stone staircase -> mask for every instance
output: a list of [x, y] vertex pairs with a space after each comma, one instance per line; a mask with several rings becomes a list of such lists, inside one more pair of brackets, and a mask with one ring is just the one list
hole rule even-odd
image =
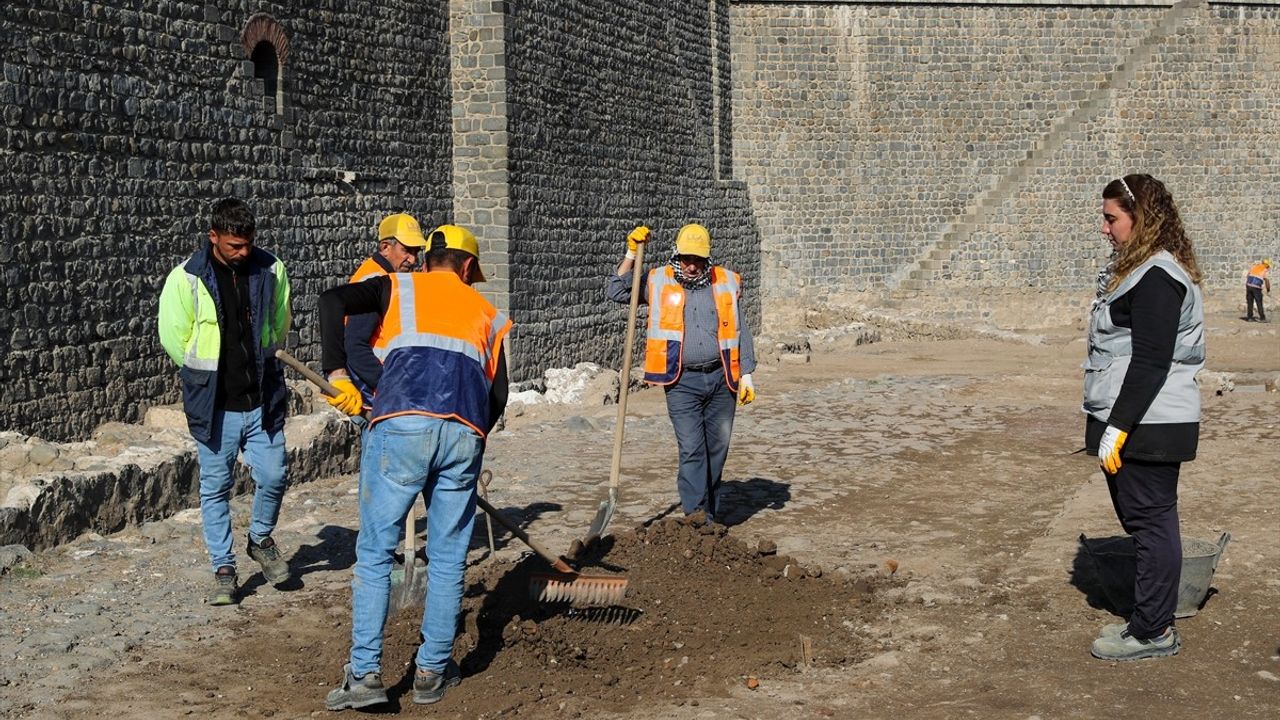
[[1054, 120], [1048, 132], [1028, 149], [1023, 157], [1002, 175], [992, 179], [987, 187], [977, 193], [965, 211], [942, 228], [939, 241], [923, 250], [915, 262], [903, 267], [889, 279], [889, 305], [895, 305], [894, 301], [914, 297], [927, 288], [938, 273], [947, 270], [953, 255], [986, 220], [989, 212], [1001, 206], [1011, 195], [1022, 187], [1032, 172], [1046, 165], [1063, 145], [1115, 98], [1116, 94], [1129, 86], [1140, 68], [1150, 60], [1158, 47], [1198, 10], [1207, 5], [1207, 0], [1181, 0], [1175, 3], [1151, 31], [1131, 49], [1104, 81], [1085, 97], [1073, 111]]

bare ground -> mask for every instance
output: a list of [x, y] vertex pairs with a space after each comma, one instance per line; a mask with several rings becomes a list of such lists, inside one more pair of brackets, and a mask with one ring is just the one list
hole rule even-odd
[[[1280, 394], [1263, 392], [1262, 380], [1280, 375], [1280, 344], [1273, 326], [1246, 325], [1225, 314], [1211, 317], [1209, 369], [1238, 373], [1236, 390], [1218, 395], [1207, 387], [1200, 457], [1182, 469], [1181, 507], [1184, 536], [1211, 539], [1224, 529], [1234, 535], [1216, 575], [1216, 592], [1198, 616], [1178, 622], [1186, 644], [1178, 657], [1130, 664], [1103, 663], [1088, 657], [1088, 646], [1102, 624], [1115, 621], [1075, 538], [1120, 534], [1096, 462], [1082, 454], [1078, 327], [1049, 331], [1044, 345], [978, 340], [876, 343], [813, 356], [811, 363], [772, 365], [757, 372], [760, 400], [739, 413], [726, 478], [727, 529], [685, 524], [672, 515], [674, 445], [659, 391], [634, 395], [624, 456], [623, 503], [598, 561], [630, 576], [635, 622], [609, 623], [568, 617], [529, 605], [523, 590], [528, 571], [541, 567], [502, 531], [492, 558], [478, 521], [462, 632], [456, 647], [465, 681], [434, 707], [413, 706], [406, 693], [418, 619], [406, 612], [389, 622], [385, 674], [395, 699], [386, 713], [425, 717], [820, 718], [1094, 718], [1142, 715], [1165, 718], [1272, 718], [1280, 716], [1280, 530], [1276, 486], [1280, 473]], [[31, 717], [327, 717], [322, 697], [339, 678], [348, 643], [350, 567], [356, 525], [352, 477], [319, 479], [299, 486], [287, 497], [278, 538], [293, 551], [299, 582], [274, 590], [242, 567], [251, 591], [237, 610], [201, 607], [207, 569], [191, 518], [169, 520], [109, 538], [89, 538], [33, 560], [34, 572], [0, 578], [5, 623], [24, 639], [0, 682], [0, 711]], [[514, 418], [489, 446], [492, 499], [552, 548], [564, 549], [588, 527], [607, 477], [614, 408], [536, 408]], [[105, 619], [118, 642], [101, 644], [73, 630]]]

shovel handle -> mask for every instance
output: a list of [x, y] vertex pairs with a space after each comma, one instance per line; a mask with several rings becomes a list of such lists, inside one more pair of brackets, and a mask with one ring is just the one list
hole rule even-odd
[[289, 353], [283, 349], [277, 349], [274, 356], [299, 373], [322, 390], [325, 394], [331, 397], [338, 397], [341, 393], [320, 374], [314, 371]]
[[616, 501], [617, 489], [619, 485], [627, 403], [636, 331], [635, 327], [638, 313], [639, 293], [643, 269], [643, 262], [646, 243], [637, 243], [637, 249], [633, 267], [628, 319], [620, 381], [620, 391], [615, 429], [609, 481], [611, 501]]
[[542, 546], [531, 538], [526, 532], [508, 519], [496, 509], [484, 498], [477, 496], [477, 505], [483, 509], [486, 513], [514, 535], [550, 564], [559, 572], [573, 574], [577, 574], [564, 560], [553, 555]]

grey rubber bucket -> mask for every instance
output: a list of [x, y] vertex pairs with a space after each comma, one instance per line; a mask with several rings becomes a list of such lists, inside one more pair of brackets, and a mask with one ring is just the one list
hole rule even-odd
[[[1091, 559], [1104, 594], [1116, 611], [1127, 616], [1134, 606], [1134, 581], [1136, 573], [1136, 551], [1132, 536], [1092, 539], [1081, 533], [1079, 541], [1085, 552]], [[1231, 537], [1228, 532], [1223, 532], [1216, 542], [1192, 538], [1183, 538], [1183, 563], [1175, 613], [1175, 618], [1186, 618], [1196, 615], [1208, 596], [1217, 564]]]

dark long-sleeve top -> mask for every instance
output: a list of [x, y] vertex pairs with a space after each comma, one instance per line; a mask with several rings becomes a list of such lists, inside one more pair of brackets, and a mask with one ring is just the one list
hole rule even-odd
[[1125, 457], [1150, 461], [1186, 461], [1194, 458], [1198, 442], [1198, 423], [1181, 423], [1145, 425], [1140, 422], [1163, 385], [1172, 364], [1182, 304], [1188, 289], [1162, 269], [1156, 267], [1148, 270], [1133, 288], [1117, 299], [1110, 306], [1111, 321], [1117, 326], [1131, 328], [1132, 356], [1116, 400], [1105, 423], [1090, 417], [1086, 430], [1086, 445], [1092, 449], [1096, 447], [1108, 424], [1130, 434], [1125, 447]]
[[[390, 305], [392, 291], [391, 278], [387, 276], [378, 276], [359, 283], [342, 285], [324, 292], [318, 299], [322, 350], [322, 369], [326, 374], [346, 367], [348, 362], [346, 350], [344, 316], [375, 312], [381, 321]], [[485, 433], [491, 432], [505, 409], [508, 396], [508, 382], [504, 347], [499, 349], [496, 374], [490, 389], [489, 400], [489, 425]]]
[[[382, 364], [373, 351], [371, 341], [381, 322], [381, 315], [375, 311], [358, 315], [348, 316], [346, 324], [345, 347], [347, 354], [347, 367], [350, 373], [364, 384], [370, 392], [375, 391], [382, 372]], [[375, 253], [371, 258], [387, 273], [394, 273], [394, 268], [381, 254]]]
[[[685, 334], [682, 352], [682, 363], [686, 365], [697, 365], [720, 360], [717, 332], [718, 316], [712, 288], [707, 286], [692, 290], [686, 289], [684, 310]], [[746, 318], [739, 314], [739, 361], [742, 374], [752, 373], [757, 366], [751, 330]], [[631, 273], [622, 275], [612, 274], [607, 278], [605, 292], [607, 298], [618, 303], [630, 303]], [[647, 303], [648, 293], [648, 272], [641, 274], [639, 297], [642, 304]]]

